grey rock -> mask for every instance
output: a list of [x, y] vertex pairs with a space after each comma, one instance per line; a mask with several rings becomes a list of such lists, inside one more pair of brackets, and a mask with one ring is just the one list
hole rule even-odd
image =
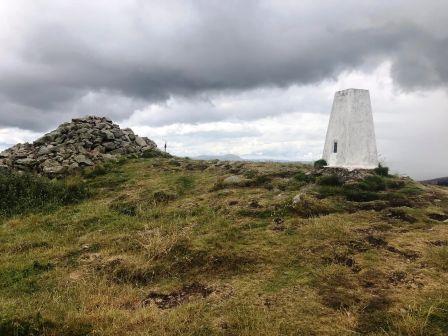
[[122, 133], [129, 134], [133, 134], [135, 133], [131, 130], [133, 129], [127, 128], [126, 128], [122, 130], [124, 132]]
[[232, 175], [224, 179], [223, 182], [224, 185], [238, 185], [240, 184], [245, 180], [241, 177], [236, 175]]
[[68, 165], [67, 169], [71, 171], [75, 170], [79, 168], [79, 164], [75, 162], [71, 163], [70, 165]]
[[102, 155], [103, 159], [108, 160], [112, 160], [116, 158], [114, 155], [107, 153]]
[[116, 146], [114, 142], [106, 142], [101, 145], [105, 148], [106, 151], [111, 151], [117, 148], [116, 147]]
[[93, 162], [84, 155], [81, 154], [79, 155], [74, 156], [74, 161], [78, 163], [80, 165], [85, 166], [89, 166], [93, 165]]
[[147, 145], [145, 140], [142, 138], [138, 136], [135, 137], [135, 143], [136, 141], [137, 145], [141, 146], [145, 146]]
[[51, 162], [49, 162], [43, 165], [43, 172], [46, 174], [51, 174], [49, 175], [56, 174], [61, 174], [65, 172], [67, 168], [57, 163]]
[[37, 152], [37, 156], [47, 155], [47, 154], [51, 153], [54, 147], [53, 145], [47, 145], [49, 146], [44, 146], [40, 147], [40, 148]]
[[115, 137], [114, 133], [108, 130], [103, 130], [102, 133], [103, 138], [108, 140], [112, 140], [116, 138]]
[[98, 146], [94, 147], [93, 151], [96, 152], [101, 153], [105, 153], [105, 147], [101, 145], [96, 145]]
[[7, 151], [4, 151], [0, 153], [0, 158], [8, 158], [11, 154], [11, 153]]
[[302, 194], [298, 194], [294, 196], [292, 202], [293, 205], [295, 205], [299, 204], [302, 198]]
[[22, 158], [24, 159], [19, 159], [15, 161], [17, 165], [31, 166], [35, 164], [36, 164], [36, 160], [31, 158]]
[[146, 142], [146, 146], [150, 147], [152, 150], [152, 148], [156, 148], [157, 146], [154, 141], [153, 141], [146, 137], [142, 137], [142, 139]]

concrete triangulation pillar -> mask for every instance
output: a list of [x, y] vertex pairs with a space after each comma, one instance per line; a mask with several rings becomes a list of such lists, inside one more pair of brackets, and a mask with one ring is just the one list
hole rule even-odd
[[335, 93], [323, 154], [323, 159], [327, 161], [328, 166], [335, 167], [343, 167], [351, 169], [360, 168], [371, 169], [378, 166], [378, 158], [373, 119], [369, 91], [361, 89], [348, 89]]

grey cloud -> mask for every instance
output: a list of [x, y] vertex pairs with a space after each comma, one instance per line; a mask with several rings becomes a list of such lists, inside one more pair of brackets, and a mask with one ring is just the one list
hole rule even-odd
[[[399, 86], [407, 90], [444, 86], [448, 83], [448, 66], [446, 62], [448, 51], [448, 27], [431, 21], [431, 13], [438, 15], [438, 19], [448, 21], [448, 3], [427, 1], [423, 7], [420, 1], [374, 1], [367, 5], [358, 1], [346, 1], [342, 3], [308, 1], [294, 2], [264, 1], [153, 1], [107, 2], [68, 1], [66, 7], [55, 1], [38, 2], [39, 5], [22, 2], [11, 6], [20, 6], [22, 17], [8, 20], [9, 25], [17, 28], [19, 34], [1, 35], [5, 58], [16, 61], [0, 63], [0, 116], [2, 125], [42, 130], [74, 115], [93, 113], [105, 115], [122, 120], [151, 102], [162, 102], [173, 96], [198, 96], [213, 92], [231, 92], [269, 86], [285, 87], [294, 84], [309, 84], [336, 77], [343, 70], [368, 67], [391, 59], [393, 76]], [[193, 121], [225, 119], [225, 115], [192, 114]], [[170, 118], [160, 118], [160, 123], [173, 121], [175, 114]], [[422, 8], [429, 13], [427, 17], [421, 15]], [[92, 99], [86, 104], [86, 98], [93, 94]]]

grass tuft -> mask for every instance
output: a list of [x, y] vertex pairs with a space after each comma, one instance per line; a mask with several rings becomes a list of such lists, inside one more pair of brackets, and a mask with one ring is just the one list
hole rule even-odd
[[5, 217], [9, 217], [15, 215], [19, 215], [31, 212], [36, 212], [54, 209], [59, 206], [76, 203], [87, 198], [91, 194], [81, 178], [75, 176], [67, 178], [63, 180], [53, 180], [28, 173], [18, 174], [20, 173], [2, 173], [0, 176], [0, 216]]

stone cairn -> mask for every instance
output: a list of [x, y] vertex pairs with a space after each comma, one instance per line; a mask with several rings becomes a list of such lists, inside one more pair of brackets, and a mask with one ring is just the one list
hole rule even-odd
[[89, 116], [87, 117], [74, 119], [70, 122], [61, 124], [56, 130], [46, 134], [32, 143], [18, 144], [0, 153], [0, 168], [18, 171], [30, 171], [52, 177], [59, 176], [82, 167], [90, 166], [126, 155], [140, 155], [147, 151], [158, 150], [156, 144], [148, 138], [136, 136], [130, 128], [122, 129], [109, 119], [104, 117]]

